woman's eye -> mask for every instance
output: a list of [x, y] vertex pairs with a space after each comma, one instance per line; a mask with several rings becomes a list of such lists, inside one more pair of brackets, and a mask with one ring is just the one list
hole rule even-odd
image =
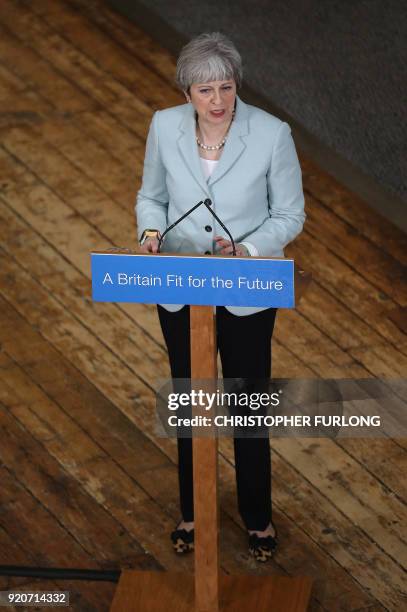
[[[206, 94], [210, 93], [211, 90], [208, 88], [204, 88], [199, 90], [199, 92], [202, 94]], [[232, 89], [232, 86], [230, 85], [225, 86], [221, 87], [222, 91], [227, 91]]]

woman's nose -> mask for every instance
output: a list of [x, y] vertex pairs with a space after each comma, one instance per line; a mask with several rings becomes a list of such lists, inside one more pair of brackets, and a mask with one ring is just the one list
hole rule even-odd
[[215, 90], [213, 96], [212, 101], [214, 104], [218, 104], [221, 103], [222, 100], [220, 91], [219, 90]]

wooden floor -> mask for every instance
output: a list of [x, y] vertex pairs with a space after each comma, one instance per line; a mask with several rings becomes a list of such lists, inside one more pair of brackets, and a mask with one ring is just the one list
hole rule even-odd
[[[158, 377], [168, 377], [169, 370], [154, 308], [140, 305], [91, 304], [89, 251], [114, 246], [134, 247], [136, 238], [133, 205], [140, 181], [146, 132], [153, 110], [177, 104], [182, 99], [173, 86], [174, 60], [136, 27], [105, 8], [102, 0], [2, 0], [0, 16], [0, 412], [1, 423], [0, 564], [104, 568], [126, 567], [193, 571], [192, 559], [175, 559], [167, 535], [179, 517], [177, 502], [176, 449], [172, 440], [155, 437], [154, 388]], [[406, 440], [342, 440], [273, 439], [273, 504], [281, 545], [272, 564], [259, 568], [246, 554], [246, 537], [236, 510], [232, 447], [229, 439], [221, 444], [222, 566], [226, 572], [305, 574], [315, 577], [313, 611], [405, 610], [406, 464]], [[407, 258], [406, 237], [307, 160], [301, 157], [308, 218], [304, 231], [287, 252], [315, 276], [311, 287], [297, 311], [279, 311], [273, 344], [273, 374], [277, 377], [405, 377], [407, 373], [407, 337], [402, 330], [407, 300], [405, 266]], [[72, 611], [107, 611], [114, 591], [114, 584], [82, 582], [57, 584], [71, 591]], [[0, 579], [1, 590], [17, 585], [47, 589], [56, 583]]]

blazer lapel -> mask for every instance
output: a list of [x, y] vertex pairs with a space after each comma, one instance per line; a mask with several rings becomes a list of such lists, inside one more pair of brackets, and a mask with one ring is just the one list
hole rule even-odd
[[199, 156], [198, 149], [196, 142], [195, 125], [195, 112], [193, 107], [191, 104], [187, 104], [185, 110], [185, 114], [179, 127], [181, 134], [177, 142], [179, 150], [185, 164], [193, 177], [208, 196], [210, 198], [210, 192], [206, 181], [203, 172]]

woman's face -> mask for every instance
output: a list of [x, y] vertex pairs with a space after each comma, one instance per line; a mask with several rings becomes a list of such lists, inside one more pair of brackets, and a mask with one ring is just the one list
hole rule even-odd
[[187, 99], [189, 98], [193, 105], [198, 115], [199, 120], [212, 125], [217, 125], [228, 124], [232, 119], [236, 96], [236, 82], [232, 79], [224, 81], [213, 81], [206, 83], [195, 83], [191, 85], [189, 97], [186, 92]]

